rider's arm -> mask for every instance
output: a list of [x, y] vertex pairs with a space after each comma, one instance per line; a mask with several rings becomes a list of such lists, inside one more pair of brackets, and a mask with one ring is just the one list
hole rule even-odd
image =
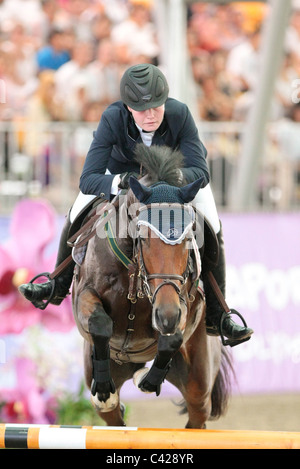
[[181, 151], [184, 156], [184, 167], [182, 171], [186, 182], [190, 183], [199, 178], [204, 177], [204, 185], [208, 184], [210, 179], [208, 166], [206, 161], [207, 151], [200, 139], [195, 122], [189, 109], [185, 104], [173, 99], [169, 99], [166, 104], [166, 116], [173, 135], [176, 135], [176, 140], [177, 148]]
[[104, 114], [103, 114], [96, 132], [94, 132], [94, 137], [88, 152], [80, 179], [80, 190], [85, 194], [99, 195], [108, 199], [110, 198], [112, 184], [116, 175], [112, 174], [105, 174], [107, 169], [108, 163], [114, 143], [113, 133], [111, 131], [109, 123]]

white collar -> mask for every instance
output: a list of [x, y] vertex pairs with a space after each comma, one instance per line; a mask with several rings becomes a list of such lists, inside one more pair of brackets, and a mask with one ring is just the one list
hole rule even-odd
[[135, 123], [135, 124], [139, 131], [143, 142], [146, 146], [151, 146], [153, 137], [155, 132], [156, 131], [150, 132], [143, 131], [143, 130], [139, 125]]

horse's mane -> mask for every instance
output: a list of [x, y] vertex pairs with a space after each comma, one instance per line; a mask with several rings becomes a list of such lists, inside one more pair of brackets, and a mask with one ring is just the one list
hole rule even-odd
[[143, 144], [137, 144], [135, 152], [135, 161], [141, 165], [144, 173], [146, 172], [150, 179], [152, 184], [163, 181], [172, 186], [182, 186], [182, 178], [178, 170], [183, 167], [183, 161], [184, 157], [180, 151], [174, 150], [169, 147], [153, 145], [149, 147]]

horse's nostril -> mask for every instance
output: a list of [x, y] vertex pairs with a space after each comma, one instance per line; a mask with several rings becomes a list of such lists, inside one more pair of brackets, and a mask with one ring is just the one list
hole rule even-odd
[[156, 327], [163, 333], [166, 334], [171, 333], [169, 334], [174, 334], [180, 322], [181, 314], [181, 309], [179, 308], [176, 313], [172, 312], [172, 313], [164, 311], [162, 308], [156, 308], [154, 314]]

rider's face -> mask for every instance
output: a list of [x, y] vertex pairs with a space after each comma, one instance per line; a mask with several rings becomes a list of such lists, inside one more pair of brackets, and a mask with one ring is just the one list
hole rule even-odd
[[154, 131], [158, 129], [162, 122], [164, 115], [165, 106], [163, 105], [158, 107], [148, 109], [144, 111], [136, 111], [129, 107], [128, 108], [132, 114], [135, 121], [137, 125], [146, 131]]

